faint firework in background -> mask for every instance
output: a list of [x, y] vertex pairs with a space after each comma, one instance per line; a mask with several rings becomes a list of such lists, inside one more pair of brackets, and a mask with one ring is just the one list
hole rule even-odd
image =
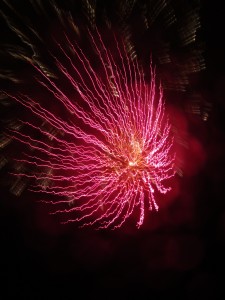
[[[178, 122], [185, 123], [184, 117], [175, 111], [187, 110], [207, 121], [210, 105], [201, 98], [190, 81], [195, 75], [205, 68], [201, 45], [197, 41], [197, 31], [200, 27], [198, 1], [154, 1], [110, 1], [106, 3], [99, 1], [70, 1], [63, 6], [56, 1], [24, 1], [26, 9], [5, 0], [2, 6], [2, 20], [7, 24], [6, 29], [4, 46], [1, 57], [4, 62], [2, 73], [3, 88], [1, 105], [4, 109], [3, 125], [6, 129], [1, 141], [2, 152], [1, 161], [2, 168], [8, 162], [12, 162], [14, 181], [10, 191], [19, 196], [26, 187], [41, 194], [48, 194], [48, 199], [42, 201], [51, 203], [55, 212], [66, 212], [65, 222], [80, 221], [86, 225], [95, 225], [99, 227], [119, 227], [134, 211], [139, 210], [137, 227], [143, 224], [145, 207], [158, 210], [156, 192], [165, 193], [170, 190], [171, 178], [176, 174], [181, 176], [185, 168], [181, 146], [189, 147], [187, 128]], [[8, 29], [12, 35], [12, 43], [8, 43]], [[167, 119], [168, 110], [171, 116], [172, 128]], [[164, 115], [165, 105], [170, 107]]]

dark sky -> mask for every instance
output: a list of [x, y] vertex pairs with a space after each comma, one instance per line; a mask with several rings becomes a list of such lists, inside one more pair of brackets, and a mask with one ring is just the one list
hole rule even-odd
[[20, 297], [24, 299], [93, 299], [162, 299], [170, 297], [174, 299], [225, 299], [224, 281], [225, 277], [225, 215], [224, 166], [223, 159], [225, 148], [225, 49], [224, 42], [225, 16], [224, 1], [202, 1], [202, 38], [205, 43], [205, 55], [207, 68], [201, 79], [201, 91], [212, 102], [212, 109], [208, 121], [203, 124], [196, 121], [196, 134], [200, 133], [203, 125], [204, 137], [202, 141], [207, 155], [206, 163], [195, 176], [185, 178], [181, 184], [183, 191], [182, 196], [165, 210], [150, 217], [151, 226], [139, 230], [97, 231], [91, 229], [79, 230], [75, 225], [61, 226], [56, 216], [49, 215], [47, 208], [35, 203], [34, 195], [26, 191], [18, 198], [10, 193], [7, 186], [1, 187], [0, 214], [1, 253], [0, 276], [0, 299], [15, 299]]

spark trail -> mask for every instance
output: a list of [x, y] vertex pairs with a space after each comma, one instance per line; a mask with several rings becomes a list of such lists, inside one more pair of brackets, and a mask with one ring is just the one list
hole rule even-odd
[[48, 127], [38, 125], [34, 122], [28, 121], [23, 122], [24, 127], [37, 135], [11, 130], [11, 136], [27, 146], [27, 152], [18, 161], [36, 169], [34, 173], [17, 172], [16, 176], [30, 177], [36, 180], [32, 190], [38, 193], [42, 192], [51, 198], [54, 196], [56, 200], [42, 200], [51, 203], [54, 208], [53, 213], [63, 214], [68, 217], [65, 222], [79, 222], [82, 226], [93, 225], [98, 228], [118, 228], [133, 214], [138, 214], [137, 228], [143, 224], [146, 209], [151, 210], [158, 210], [155, 193], [167, 193], [171, 188], [166, 186], [168, 180], [175, 175], [174, 166], [173, 139], [169, 122], [165, 112], [162, 87], [157, 87], [154, 67], [149, 66], [150, 80], [147, 80], [143, 70], [135, 58], [131, 59], [126, 50], [124, 43], [115, 38], [114, 51], [110, 50], [105, 44], [101, 35], [97, 31], [96, 35], [90, 34], [92, 46], [98, 57], [98, 69], [78, 45], [65, 36], [68, 47], [73, 53], [72, 57], [62, 44], [56, 43], [61, 55], [54, 57], [59, 74], [68, 83], [66, 88], [56, 80], [49, 77], [38, 67], [34, 65], [40, 87], [44, 89], [59, 110], [47, 106], [47, 100], [43, 101], [32, 95], [18, 94], [11, 97], [29, 110], [40, 120], [44, 120]]

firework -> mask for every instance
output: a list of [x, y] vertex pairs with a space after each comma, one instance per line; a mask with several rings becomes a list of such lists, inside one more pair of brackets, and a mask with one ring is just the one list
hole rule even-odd
[[[11, 130], [10, 135], [21, 143], [26, 145], [31, 150], [23, 154], [23, 158], [18, 158], [16, 162], [35, 168], [35, 172], [28, 173], [18, 170], [15, 174], [18, 178], [22, 177], [35, 179], [35, 183], [31, 189], [35, 192], [54, 195], [54, 201], [42, 200], [53, 204], [53, 213], [65, 214], [68, 218], [65, 222], [80, 222], [82, 226], [93, 225], [99, 228], [118, 228], [134, 213], [139, 212], [137, 227], [143, 225], [145, 210], [158, 210], [155, 192], [166, 194], [170, 189], [165, 183], [175, 174], [174, 167], [173, 140], [170, 124], [164, 112], [165, 111], [162, 88], [157, 86], [154, 68], [149, 64], [149, 80], [145, 75], [143, 69], [138, 63], [136, 58], [131, 58], [128, 54], [124, 43], [114, 36], [115, 51], [109, 51], [98, 31], [93, 34], [89, 32], [91, 43], [98, 57], [98, 68], [94, 67], [91, 61], [78, 45], [65, 36], [66, 41], [75, 58], [75, 62], [61, 44], [56, 43], [62, 55], [54, 58], [60, 77], [66, 79], [66, 89], [58, 85], [57, 81], [46, 75], [39, 67], [32, 65], [37, 74], [36, 78], [41, 90], [45, 90], [46, 95], [44, 100], [25, 94], [10, 95], [13, 99], [21, 104], [40, 120], [34, 123], [22, 121], [24, 131]], [[46, 103], [53, 100], [61, 111], [56, 111]]]
[[[181, 126], [177, 113], [187, 107], [190, 112], [203, 116], [200, 104], [201, 100], [190, 86], [190, 75], [204, 69], [201, 46], [196, 41], [196, 36], [199, 25], [199, 6], [197, 1], [190, 4], [185, 0], [168, 3], [158, 0], [149, 2], [137, 1], [109, 5], [100, 1], [82, 1], [78, 4], [62, 5], [54, 1], [49, 5], [44, 2], [29, 1], [30, 5], [28, 11], [23, 11], [22, 6], [4, 0], [1, 13], [5, 24], [2, 55], [4, 63], [1, 75], [3, 85], [1, 99], [4, 135], [1, 139], [0, 148], [4, 149], [0, 161], [0, 167], [13, 169], [13, 183], [10, 189], [12, 193], [18, 196], [27, 188], [33, 191], [42, 202], [51, 204], [51, 212], [60, 215], [64, 222], [79, 222], [81, 226], [92, 225], [96, 228], [118, 228], [127, 220], [136, 221], [138, 227], [142, 226], [147, 210], [157, 210], [176, 194], [177, 181], [171, 180], [176, 172], [181, 177], [185, 171], [183, 148], [188, 147], [186, 129]], [[173, 128], [168, 124], [167, 111], [171, 113]], [[165, 91], [166, 103], [170, 105], [165, 109], [163, 91]], [[165, 197], [160, 195], [170, 191], [170, 186], [174, 190]], [[152, 57], [149, 61], [149, 52]]]

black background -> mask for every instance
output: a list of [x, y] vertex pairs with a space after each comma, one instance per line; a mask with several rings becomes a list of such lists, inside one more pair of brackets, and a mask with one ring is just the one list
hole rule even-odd
[[184, 189], [195, 192], [190, 203], [183, 199], [175, 203], [158, 217], [154, 216], [151, 218], [160, 218], [162, 225], [154, 228], [129, 231], [123, 230], [115, 232], [108, 231], [78, 230], [75, 225], [67, 226], [60, 226], [56, 216], [49, 216], [48, 211], [34, 201], [33, 195], [26, 191], [22, 196], [18, 198], [10, 193], [6, 187], [1, 188], [0, 214], [1, 240], [0, 299], [15, 299], [21, 297], [25, 299], [90, 299], [161, 299], [167, 297], [175, 299], [225, 299], [224, 281], [225, 277], [225, 191], [223, 154], [225, 150], [224, 126], [225, 116], [225, 50], [224, 42], [225, 16], [224, 1], [202, 1], [201, 15], [202, 21], [202, 38], [205, 42], [205, 54], [207, 69], [202, 76], [202, 84], [201, 88], [213, 104], [209, 119], [204, 125], [206, 134], [204, 145], [208, 157], [205, 165], [194, 178], [185, 179]]

